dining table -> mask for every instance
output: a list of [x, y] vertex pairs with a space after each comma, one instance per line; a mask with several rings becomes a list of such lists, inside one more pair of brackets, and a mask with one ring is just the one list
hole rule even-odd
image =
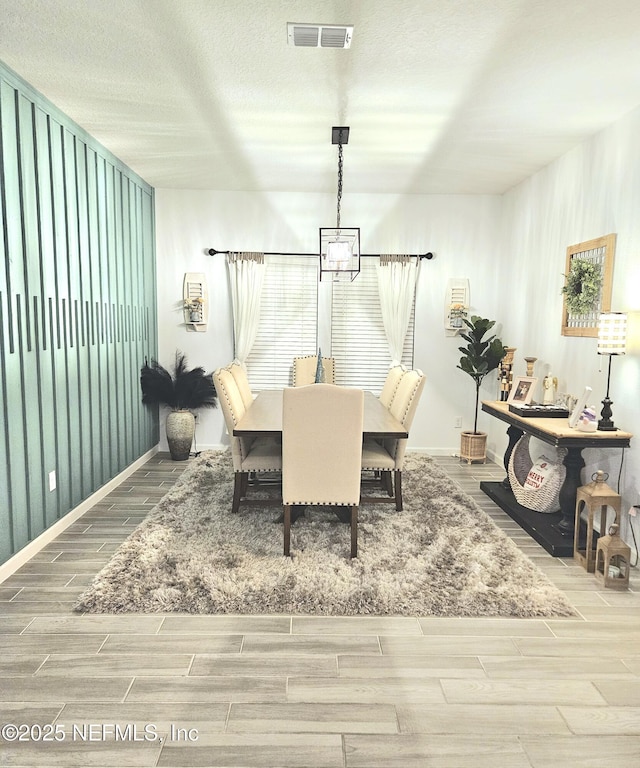
[[[277, 437], [282, 435], [282, 415], [283, 389], [261, 390], [256, 396], [253, 402], [233, 429], [233, 435], [240, 437], [249, 437], [270, 436]], [[363, 438], [383, 438], [400, 439], [408, 437], [408, 433], [402, 423], [397, 420], [372, 392], [364, 391]]]

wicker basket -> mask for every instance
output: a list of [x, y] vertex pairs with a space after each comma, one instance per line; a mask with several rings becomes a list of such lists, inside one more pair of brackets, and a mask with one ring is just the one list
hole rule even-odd
[[486, 461], [486, 450], [487, 434], [483, 432], [476, 433], [467, 431], [461, 432], [461, 443], [460, 458], [466, 460], [469, 464], [473, 461]]
[[566, 475], [566, 469], [562, 461], [567, 452], [565, 448], [556, 449], [556, 460], [552, 462], [554, 466], [545, 483], [538, 489], [529, 488], [524, 486], [528, 474], [533, 464], [529, 449], [530, 435], [524, 434], [516, 444], [511, 454], [508, 465], [508, 475], [512, 490], [517, 502], [521, 505], [531, 510], [543, 513], [552, 513], [560, 509], [559, 498], [559, 492]]

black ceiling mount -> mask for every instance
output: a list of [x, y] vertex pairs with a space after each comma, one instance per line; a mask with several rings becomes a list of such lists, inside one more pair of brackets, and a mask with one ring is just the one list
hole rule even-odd
[[341, 126], [333, 126], [332, 129], [332, 144], [340, 144], [344, 145], [348, 143], [350, 127]]

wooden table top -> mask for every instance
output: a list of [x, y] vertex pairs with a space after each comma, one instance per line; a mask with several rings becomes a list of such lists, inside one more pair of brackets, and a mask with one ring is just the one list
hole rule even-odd
[[[282, 389], [278, 390], [266, 390], [259, 392], [251, 405], [234, 429], [233, 434], [237, 436], [243, 436], [278, 435], [282, 433]], [[390, 414], [388, 410], [373, 393], [364, 391], [364, 412], [363, 433], [364, 437], [389, 438], [407, 438], [408, 434], [402, 424]]]
[[546, 442], [560, 446], [591, 447], [619, 447], [628, 446], [633, 435], [622, 430], [610, 431], [583, 432], [569, 427], [567, 418], [531, 417], [522, 417], [509, 411], [509, 403], [502, 401], [482, 401], [482, 410]]

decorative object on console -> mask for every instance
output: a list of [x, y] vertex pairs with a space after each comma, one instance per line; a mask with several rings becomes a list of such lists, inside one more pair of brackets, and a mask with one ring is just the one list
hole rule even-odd
[[551, 405], [555, 404], [556, 392], [558, 384], [558, 379], [549, 372], [543, 380], [543, 405]]
[[533, 397], [533, 393], [537, 382], [537, 378], [529, 376], [519, 376], [514, 379], [511, 390], [509, 394], [507, 402], [510, 403], [524, 405], [530, 403]]
[[506, 351], [504, 356], [500, 363], [499, 368], [500, 396], [500, 401], [507, 401], [511, 389], [513, 378], [513, 369], [514, 356], [516, 349], [515, 347], [506, 347]]
[[187, 371], [185, 354], [176, 351], [175, 362], [172, 374], [155, 360], [149, 365], [146, 361], [140, 372], [140, 383], [142, 391], [142, 403], [153, 405], [165, 405], [172, 409], [166, 419], [166, 434], [171, 456], [174, 461], [183, 461], [189, 457], [195, 434], [195, 418], [191, 411], [199, 408], [216, 407], [217, 397], [211, 374], [206, 374], [202, 366]]
[[592, 387], [586, 386], [581, 396], [574, 403], [573, 408], [569, 417], [568, 423], [571, 428], [575, 428], [581, 416], [583, 411], [587, 405], [587, 403], [592, 391]]
[[619, 312], [600, 313], [598, 329], [598, 339], [597, 354], [602, 355], [608, 355], [607, 389], [605, 398], [602, 402], [603, 406], [601, 413], [601, 418], [598, 423], [598, 430], [605, 431], [616, 431], [612, 418], [611, 402], [609, 396], [611, 365], [613, 355], [625, 355], [626, 349], [627, 315]]
[[598, 540], [596, 549], [595, 576], [606, 587], [620, 590], [629, 588], [630, 562], [630, 547], [623, 542], [618, 533], [619, 525], [614, 523], [610, 527], [606, 536], [601, 536]]
[[592, 406], [588, 406], [584, 408], [579, 416], [575, 429], [582, 432], [597, 432], [597, 417], [595, 408]]
[[519, 416], [526, 418], [538, 417], [539, 418], [566, 418], [570, 415], [568, 409], [562, 405], [526, 404], [518, 405], [520, 404], [509, 403], [509, 411]]
[[479, 433], [477, 429], [480, 387], [486, 375], [497, 368], [500, 362], [504, 357], [507, 349], [499, 338], [494, 335], [484, 338], [490, 329], [495, 325], [494, 321], [475, 315], [471, 319], [463, 318], [463, 323], [469, 330], [460, 332], [460, 336], [467, 342], [466, 346], [458, 348], [463, 353], [457, 367], [464, 371], [474, 380], [476, 392], [474, 422], [473, 432], [465, 431], [461, 432], [461, 447], [460, 458], [467, 459], [468, 464], [477, 459], [486, 460], [486, 433]]
[[341, 226], [341, 206], [343, 175], [343, 145], [348, 143], [350, 127], [333, 127], [332, 129], [332, 144], [338, 144], [338, 178], [336, 224], [336, 228], [320, 228], [320, 281], [329, 274], [334, 280], [341, 279], [347, 279], [352, 282], [360, 272], [360, 228], [346, 228]]
[[615, 233], [567, 247], [565, 278], [565, 284], [562, 290], [563, 298], [563, 310], [562, 335], [569, 336], [597, 337], [598, 313], [610, 311], [614, 255], [616, 238]]
[[[607, 508], [611, 507], [615, 513], [614, 524], [619, 520], [621, 509], [621, 496], [607, 485], [608, 474], [599, 469], [592, 477], [592, 482], [577, 489], [576, 496], [574, 542], [574, 557], [589, 573], [593, 573], [595, 568], [597, 536], [594, 532], [594, 520], [596, 513], [600, 510], [600, 521], [599, 526], [600, 534], [607, 529]], [[586, 519], [583, 519], [582, 511], [586, 511]]]
[[524, 358], [526, 365], [526, 377], [534, 377], [534, 365], [537, 360], [537, 357], [533, 357], [529, 356]]

